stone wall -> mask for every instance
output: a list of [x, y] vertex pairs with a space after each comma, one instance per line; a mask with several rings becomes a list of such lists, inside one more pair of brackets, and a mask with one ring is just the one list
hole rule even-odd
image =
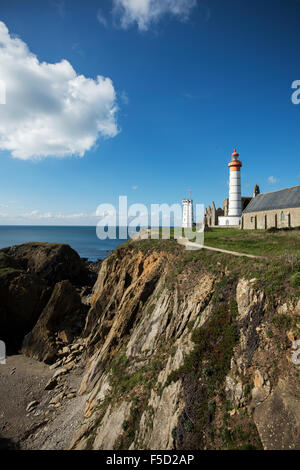
[[242, 217], [242, 229], [265, 229], [273, 227], [279, 228], [292, 227], [296, 227], [300, 226], [300, 207], [298, 208], [289, 208], [281, 210], [280, 209], [274, 210], [255, 212], [248, 213], [244, 213]]
[[209, 226], [207, 227], [211, 227], [218, 226], [219, 224], [218, 219], [220, 218], [219, 217], [224, 215], [224, 211], [220, 208], [216, 209], [214, 202], [212, 202], [212, 206], [210, 207], [209, 205], [205, 210], [205, 225]]

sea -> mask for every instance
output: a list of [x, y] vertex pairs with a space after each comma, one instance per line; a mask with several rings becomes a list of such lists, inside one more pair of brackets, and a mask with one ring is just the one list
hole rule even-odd
[[117, 238], [119, 237], [119, 228], [116, 229], [117, 239], [110, 239], [100, 240], [97, 236], [96, 231], [96, 227], [86, 226], [0, 226], [0, 248], [22, 244], [28, 242], [38, 242], [61, 243], [70, 245], [82, 258], [86, 258], [91, 261], [95, 261], [106, 258], [115, 248], [127, 240]]

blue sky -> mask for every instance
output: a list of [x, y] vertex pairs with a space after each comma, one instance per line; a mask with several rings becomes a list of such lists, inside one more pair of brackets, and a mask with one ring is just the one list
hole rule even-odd
[[[1, 0], [0, 19], [6, 44], [6, 59], [2, 61], [0, 44], [0, 80], [7, 81], [7, 99], [0, 109], [0, 224], [91, 224], [96, 221], [92, 216], [100, 203], [117, 204], [118, 195], [128, 195], [128, 203], [177, 203], [187, 195], [187, 189], [191, 188], [194, 201], [208, 205], [213, 199], [219, 207], [228, 192], [228, 162], [234, 147], [238, 149], [242, 163], [242, 195], [251, 195], [256, 182], [264, 192], [300, 184], [300, 106], [292, 103], [292, 82], [300, 78], [300, 57], [299, 38], [300, 2], [295, 0], [250, 1], [230, 0], [161, 0], [159, 9], [155, 0], [67, 0], [63, 1]], [[79, 98], [70, 91], [69, 80], [75, 80]], [[66, 100], [71, 97], [72, 111], [66, 111]], [[22, 41], [23, 47], [14, 48], [16, 36]], [[62, 66], [53, 68], [48, 64], [59, 64], [63, 60]], [[105, 77], [97, 83], [97, 76]]]

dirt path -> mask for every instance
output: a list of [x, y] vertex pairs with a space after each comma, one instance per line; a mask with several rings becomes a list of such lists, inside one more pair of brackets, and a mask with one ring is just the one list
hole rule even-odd
[[[52, 390], [45, 390], [45, 386], [53, 375], [54, 371], [45, 364], [21, 355], [7, 357], [7, 365], [0, 365], [0, 449], [8, 448], [13, 449], [48, 449], [59, 450], [68, 448], [74, 431], [82, 419], [86, 396], [77, 396], [76, 392], [80, 383], [83, 369], [79, 366], [64, 376], [60, 383]], [[49, 403], [61, 393], [65, 396], [54, 405]], [[35, 402], [31, 410], [26, 409], [31, 402]], [[73, 394], [72, 398], [67, 398], [67, 394]]]
[[241, 257], [256, 258], [256, 259], [263, 258], [262, 256], [247, 254], [239, 252], [231, 251], [219, 248], [210, 247], [210, 246], [203, 245], [193, 242], [191, 242], [187, 239], [180, 238], [182, 239], [178, 239], [178, 243], [185, 246], [195, 250], [203, 249], [207, 249], [207, 250], [219, 252], [229, 254], [235, 256]]

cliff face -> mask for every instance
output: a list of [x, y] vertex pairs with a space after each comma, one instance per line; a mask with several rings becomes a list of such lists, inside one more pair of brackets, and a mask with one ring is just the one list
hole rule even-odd
[[233, 449], [242, 448], [289, 449], [300, 448], [300, 387], [297, 366], [291, 362], [293, 341], [299, 333], [300, 305], [296, 298], [281, 300], [273, 295], [269, 297], [260, 288], [256, 278], [239, 275], [215, 256], [215, 268], [201, 255], [188, 254], [184, 258], [171, 250], [140, 249], [129, 246], [115, 252], [103, 262], [94, 289], [84, 331], [86, 369], [80, 388], [80, 394], [88, 392], [84, 421], [74, 434], [71, 449]]
[[[26, 344], [25, 353], [40, 360], [46, 360], [47, 355], [52, 358], [56, 355], [53, 347], [46, 344], [52, 333], [67, 329], [74, 330], [76, 334], [80, 333], [86, 312], [75, 290], [75, 286], [80, 290], [84, 285], [87, 289], [94, 283], [93, 278], [94, 274], [87, 265], [70, 246], [61, 244], [37, 243], [29, 243], [22, 245], [10, 247], [0, 250], [0, 330], [1, 340], [5, 341], [8, 353], [15, 353], [21, 346], [24, 338], [35, 326], [34, 335], [30, 335]], [[76, 311], [84, 317], [80, 325], [76, 330]], [[69, 335], [67, 342], [71, 341], [74, 335], [72, 330]], [[71, 316], [68, 323], [68, 315]], [[67, 284], [62, 281], [68, 280]], [[74, 287], [68, 282], [71, 281]]]

